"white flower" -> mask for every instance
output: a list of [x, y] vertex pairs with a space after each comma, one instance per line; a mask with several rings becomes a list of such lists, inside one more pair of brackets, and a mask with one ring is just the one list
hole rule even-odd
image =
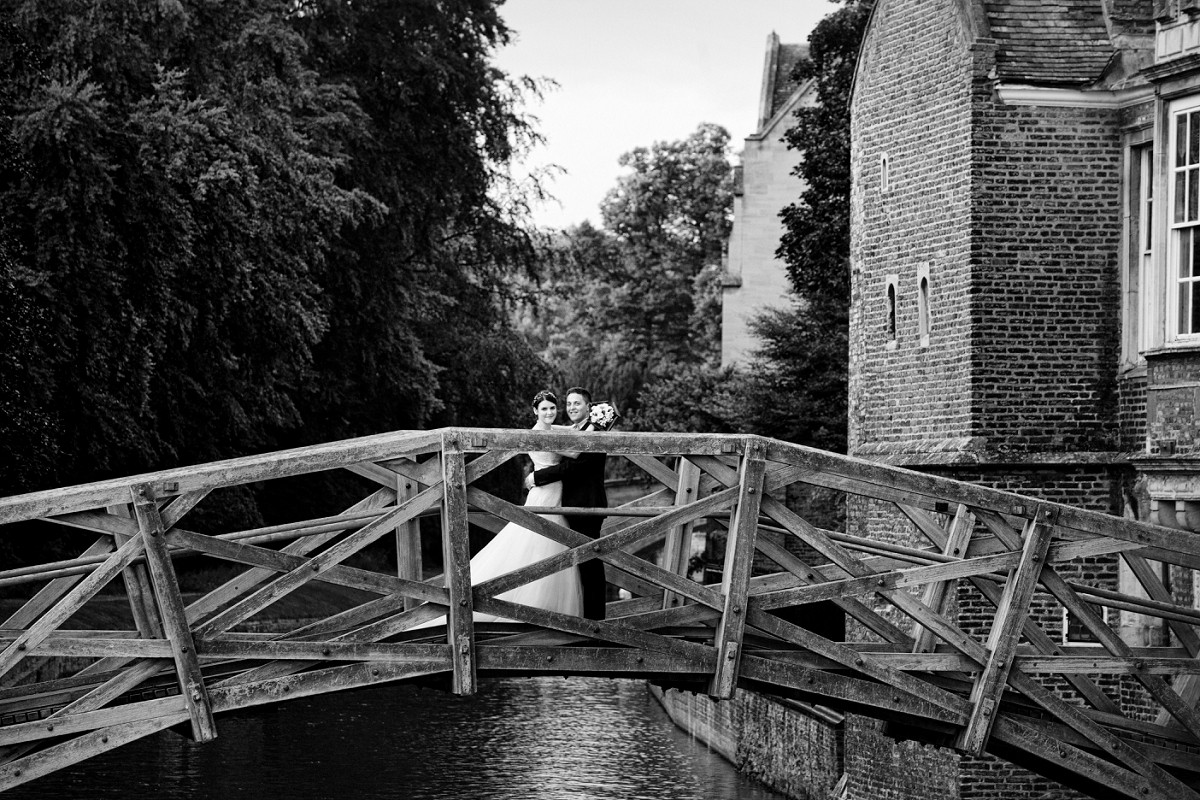
[[606, 430], [612, 426], [619, 419], [619, 415], [614, 407], [607, 402], [595, 403], [591, 408], [589, 418], [593, 424]]

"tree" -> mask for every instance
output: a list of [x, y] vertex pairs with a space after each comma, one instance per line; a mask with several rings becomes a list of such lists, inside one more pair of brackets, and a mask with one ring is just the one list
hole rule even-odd
[[785, 230], [777, 255], [784, 260], [795, 292], [813, 313], [843, 318], [849, 307], [850, 145], [850, 93], [859, 49], [870, 11], [870, 4], [851, 1], [819, 22], [809, 38], [809, 57], [798, 62], [793, 76], [798, 80], [815, 80], [817, 91], [817, 104], [795, 111], [796, 124], [784, 134], [789, 147], [804, 155], [794, 172], [807, 186], [799, 201], [782, 211]]
[[763, 343], [749, 365], [745, 407], [754, 416], [756, 432], [831, 450], [846, 450], [848, 353], [850, 182], [850, 93], [859, 47], [869, 14], [867, 3], [850, 2], [820, 21], [809, 38], [810, 56], [796, 65], [795, 78], [816, 81], [817, 104], [796, 110], [796, 124], [784, 134], [789, 145], [804, 155], [795, 172], [807, 185], [800, 199], [780, 213], [786, 227], [777, 255], [786, 262], [795, 300], [790, 306], [760, 316], [751, 327]]
[[750, 324], [762, 344], [748, 364], [735, 370], [706, 365], [693, 366], [648, 384], [642, 394], [642, 423], [655, 429], [718, 432], [751, 432], [840, 452], [846, 448], [849, 280], [849, 94], [859, 46], [869, 10], [865, 3], [849, 2], [821, 21], [809, 37], [810, 57], [796, 65], [795, 79], [816, 81], [818, 104], [796, 110], [796, 123], [785, 135], [789, 146], [804, 154], [795, 172], [807, 185], [799, 201], [780, 212], [786, 226], [777, 255], [786, 262], [793, 293], [788, 306], [761, 314]]
[[542, 343], [545, 360], [561, 369], [565, 383], [584, 383], [625, 411], [636, 410], [643, 385], [695, 364], [715, 363], [719, 356], [719, 266], [723, 244], [729, 233], [732, 193], [727, 131], [715, 125], [703, 124], [687, 138], [636, 149], [622, 156], [619, 163], [630, 168], [602, 202], [602, 230], [586, 224], [562, 232], [552, 243], [546, 257], [551, 277], [540, 293], [540, 311], [527, 327], [534, 339]]
[[416, 3], [256, 0], [169, 3], [135, 0], [62, 6], [0, 1], [0, 178], [0, 287], [0, 340], [5, 346], [0, 429], [11, 448], [2, 470], [7, 493], [389, 429], [444, 423], [509, 424], [548, 371], [507, 322], [507, 278], [532, 267], [533, 243], [519, 215], [521, 197], [499, 191], [506, 160], [537, 137], [519, 111], [523, 96], [537, 87], [508, 77], [489, 64], [490, 53], [509, 36], [492, 0]]

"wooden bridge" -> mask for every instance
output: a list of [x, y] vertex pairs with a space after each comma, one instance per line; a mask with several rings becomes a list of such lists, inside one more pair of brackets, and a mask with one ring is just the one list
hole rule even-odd
[[[42, 519], [95, 539], [76, 559], [0, 569], [0, 587], [23, 587], [28, 601], [0, 625], [0, 791], [171, 727], [202, 741], [216, 737], [220, 713], [313, 694], [402, 680], [439, 681], [455, 693], [472, 694], [483, 675], [576, 674], [640, 677], [728, 698], [738, 686], [886, 720], [889, 732], [975, 753], [990, 752], [1101, 798], [1200, 798], [1199, 611], [1174, 599], [1154, 562], [1200, 570], [1200, 539], [1185, 533], [757, 437], [446, 429], [395, 433], [0, 499], [0, 536], [31, 535], [26, 520]], [[601, 538], [592, 540], [524, 508], [485, 490], [496, 468], [529, 450], [595, 450], [630, 463], [651, 487], [644, 495], [609, 511]], [[229, 502], [231, 487], [348, 469], [359, 501], [321, 516], [256, 529], [201, 533], [187, 527], [185, 516], [198, 506]], [[609, 603], [607, 620], [593, 621], [514, 604], [495, 595], [589, 559], [600, 559], [626, 599]], [[564, 553], [472, 587], [468, 526], [496, 527], [514, 521], [567, 546]], [[820, 529], [783, 502], [820, 486], [861, 498], [896, 522], [886, 538], [868, 539]], [[249, 624], [291, 593], [318, 582], [356, 589], [363, 599], [325, 618], [266, 633]], [[1130, 648], [1106, 622], [1106, 610], [1158, 617], [1173, 631], [1172, 647]], [[1136, 596], [1071, 580], [1074, 562], [1122, 558], [1143, 588]], [[690, 540], [701, 524], [724, 541], [722, 579], [707, 585], [687, 578]], [[103, 594], [127, 598], [131, 623], [123, 631], [71, 627], [72, 618]], [[850, 637], [826, 636], [799, 624], [823, 600], [844, 612]], [[178, 572], [220, 562], [225, 580], [194, 597], [180, 593]], [[423, 580], [419, 541], [421, 524], [440, 537], [444, 574]], [[357, 565], [365, 548], [396, 543], [396, 571]], [[959, 598], [969, 596], [994, 609], [989, 624], [960, 625]], [[1062, 646], [1063, 608], [1088, 631], [1094, 645]], [[502, 616], [514, 623], [473, 623], [475, 610]], [[443, 618], [446, 625], [415, 630], [415, 625]], [[652, 541], [660, 544], [653, 562], [643, 556]]]

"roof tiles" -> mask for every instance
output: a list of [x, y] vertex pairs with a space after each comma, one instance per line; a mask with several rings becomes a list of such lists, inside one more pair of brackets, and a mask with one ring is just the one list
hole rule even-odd
[[1103, 0], [984, 0], [992, 37], [998, 41], [997, 71], [1001, 80], [1054, 85], [1087, 85], [1099, 80], [1116, 51], [1104, 19]]

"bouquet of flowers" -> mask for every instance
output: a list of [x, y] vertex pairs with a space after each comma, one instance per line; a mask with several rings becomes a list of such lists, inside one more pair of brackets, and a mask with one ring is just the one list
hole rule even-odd
[[590, 422], [597, 428], [606, 431], [611, 430], [616, 423], [620, 421], [621, 416], [613, 405], [606, 401], [595, 403], [591, 405], [589, 418]]

